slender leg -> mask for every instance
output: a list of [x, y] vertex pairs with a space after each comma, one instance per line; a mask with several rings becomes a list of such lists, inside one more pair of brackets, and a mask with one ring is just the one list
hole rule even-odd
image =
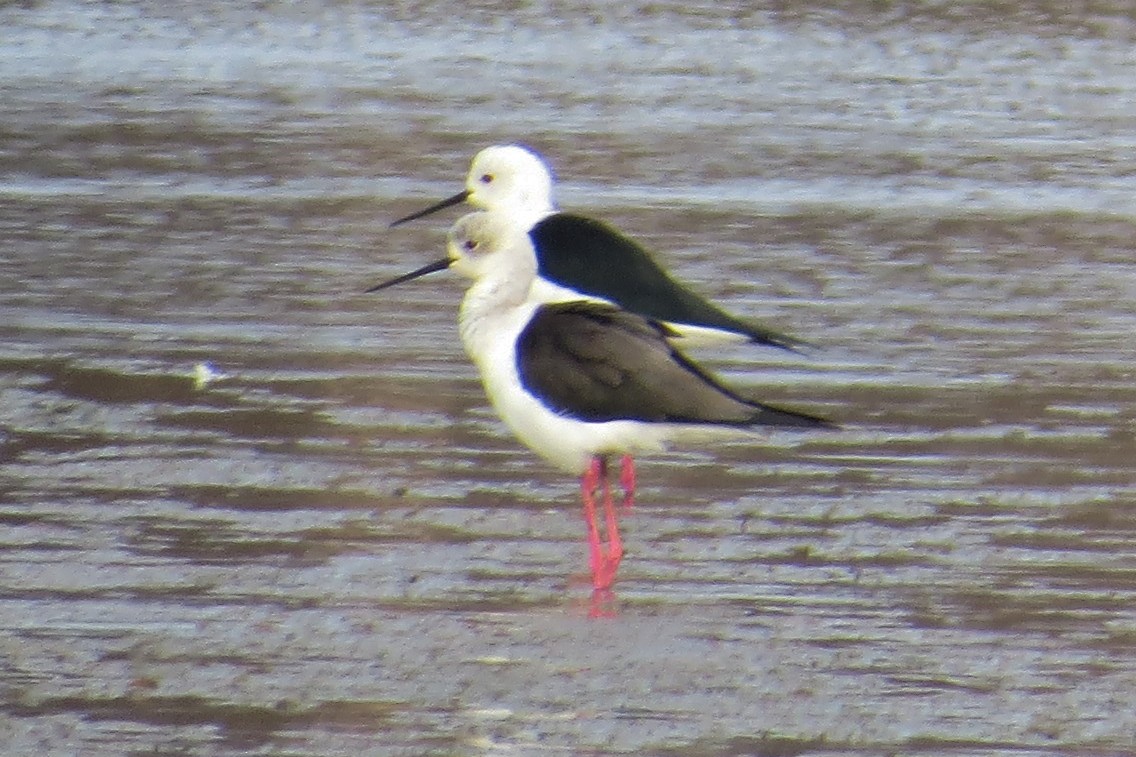
[[581, 488], [588, 545], [589, 549], [589, 563], [594, 585], [599, 589], [605, 561], [598, 528], [595, 501], [594, 497], [603, 473], [604, 464], [601, 458], [595, 457], [581, 479]]
[[[623, 552], [608, 474], [608, 465], [605, 458], [596, 456], [581, 479], [581, 487], [593, 585], [596, 590], [608, 590], [614, 581]], [[595, 499], [596, 492], [601, 486], [607, 542], [606, 549], [600, 538]]]
[[618, 527], [618, 523], [614, 505], [610, 479], [606, 474], [606, 462], [605, 460], [603, 483], [603, 496], [604, 512], [608, 549], [605, 561], [606, 579], [606, 586], [610, 586], [614, 579], [623, 555], [623, 549]]
[[621, 460], [621, 469], [620, 482], [624, 493], [623, 502], [623, 507], [628, 510], [633, 506], [637, 481], [635, 468], [633, 458], [628, 454], [624, 454]]

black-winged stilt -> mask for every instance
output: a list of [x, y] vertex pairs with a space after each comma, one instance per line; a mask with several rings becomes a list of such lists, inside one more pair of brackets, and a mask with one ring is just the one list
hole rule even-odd
[[552, 174], [540, 157], [517, 144], [486, 147], [474, 157], [462, 192], [390, 224], [396, 226], [465, 201], [478, 208], [508, 214], [516, 225], [527, 230], [538, 259], [537, 299], [545, 302], [583, 298], [607, 301], [623, 309], [668, 323], [674, 331], [671, 337], [690, 344], [721, 340], [741, 340], [793, 350], [805, 345], [804, 341], [728, 314], [675, 280], [659, 266], [645, 248], [608, 225], [586, 217], [557, 211], [552, 202]]
[[[585, 300], [541, 302], [532, 298], [538, 263], [529, 237], [513, 218], [501, 213], [478, 212], [462, 217], [449, 232], [446, 257], [366, 290], [374, 292], [448, 267], [473, 280], [460, 305], [459, 326], [464, 348], [478, 369], [487, 394], [498, 415], [521, 441], [556, 467], [580, 476], [593, 585], [598, 591], [611, 587], [623, 553], [608, 475], [608, 459], [621, 456], [621, 481], [626, 506], [634, 497], [635, 477], [631, 455], [661, 449], [673, 441], [710, 439], [762, 426], [824, 428], [832, 425], [819, 417], [768, 406], [742, 397], [725, 387], [666, 341], [672, 330], [661, 322], [603, 303]], [[596, 508], [596, 491], [602, 488], [607, 546], [601, 541]]]

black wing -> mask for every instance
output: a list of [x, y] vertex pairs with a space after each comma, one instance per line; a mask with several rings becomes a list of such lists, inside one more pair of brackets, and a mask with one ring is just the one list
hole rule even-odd
[[563, 213], [556, 213], [542, 220], [529, 231], [537, 254], [540, 275], [574, 290], [611, 301], [627, 310], [663, 321], [720, 329], [746, 336], [753, 342], [792, 350], [805, 345], [804, 341], [734, 317], [679, 284], [664, 271], [644, 248], [605, 224], [585, 217]]
[[558, 413], [587, 422], [626, 420], [743, 426], [766, 425], [813, 427], [830, 425], [822, 419], [766, 406], [740, 397], [723, 386], [670, 346], [665, 337], [673, 333], [664, 325], [601, 303], [575, 301], [540, 306], [517, 340], [517, 367], [523, 386]]

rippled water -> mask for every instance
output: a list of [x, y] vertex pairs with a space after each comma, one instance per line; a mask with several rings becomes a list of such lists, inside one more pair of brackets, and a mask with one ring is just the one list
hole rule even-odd
[[[1136, 382], [1136, 136], [1136, 18], [1125, 3], [911, 3], [755, 6], [724, 3], [85, 4], [61, 0], [0, 6], [0, 670], [0, 740], [7, 754], [654, 754], [658, 755], [1127, 754], [1136, 749]], [[389, 220], [457, 190], [474, 151], [514, 139], [537, 147], [557, 169], [561, 204], [611, 221], [654, 247], [676, 273], [731, 309], [819, 344], [808, 358], [737, 346], [696, 355], [751, 395], [829, 415], [846, 427], [839, 434], [781, 435], [642, 459], [640, 504], [623, 519], [628, 553], [608, 618], [591, 619], [576, 486], [516, 444], [490, 412], [454, 327], [461, 283], [440, 276], [373, 296], [364, 287], [437, 257], [451, 215], [388, 231]], [[195, 381], [202, 364], [221, 375]]]

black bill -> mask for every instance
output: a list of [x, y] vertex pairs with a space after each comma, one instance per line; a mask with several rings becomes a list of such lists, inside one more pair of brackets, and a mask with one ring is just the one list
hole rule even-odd
[[370, 293], [375, 292], [424, 276], [431, 273], [447, 269], [451, 265], [453, 261], [448, 258], [444, 258], [423, 266], [409, 273], [402, 275], [368, 288], [365, 292]]
[[435, 212], [463, 202], [470, 196], [470, 190], [464, 190], [453, 196], [439, 202], [423, 210], [416, 212], [394, 221], [390, 225], [391, 228], [410, 221], [427, 216]]

